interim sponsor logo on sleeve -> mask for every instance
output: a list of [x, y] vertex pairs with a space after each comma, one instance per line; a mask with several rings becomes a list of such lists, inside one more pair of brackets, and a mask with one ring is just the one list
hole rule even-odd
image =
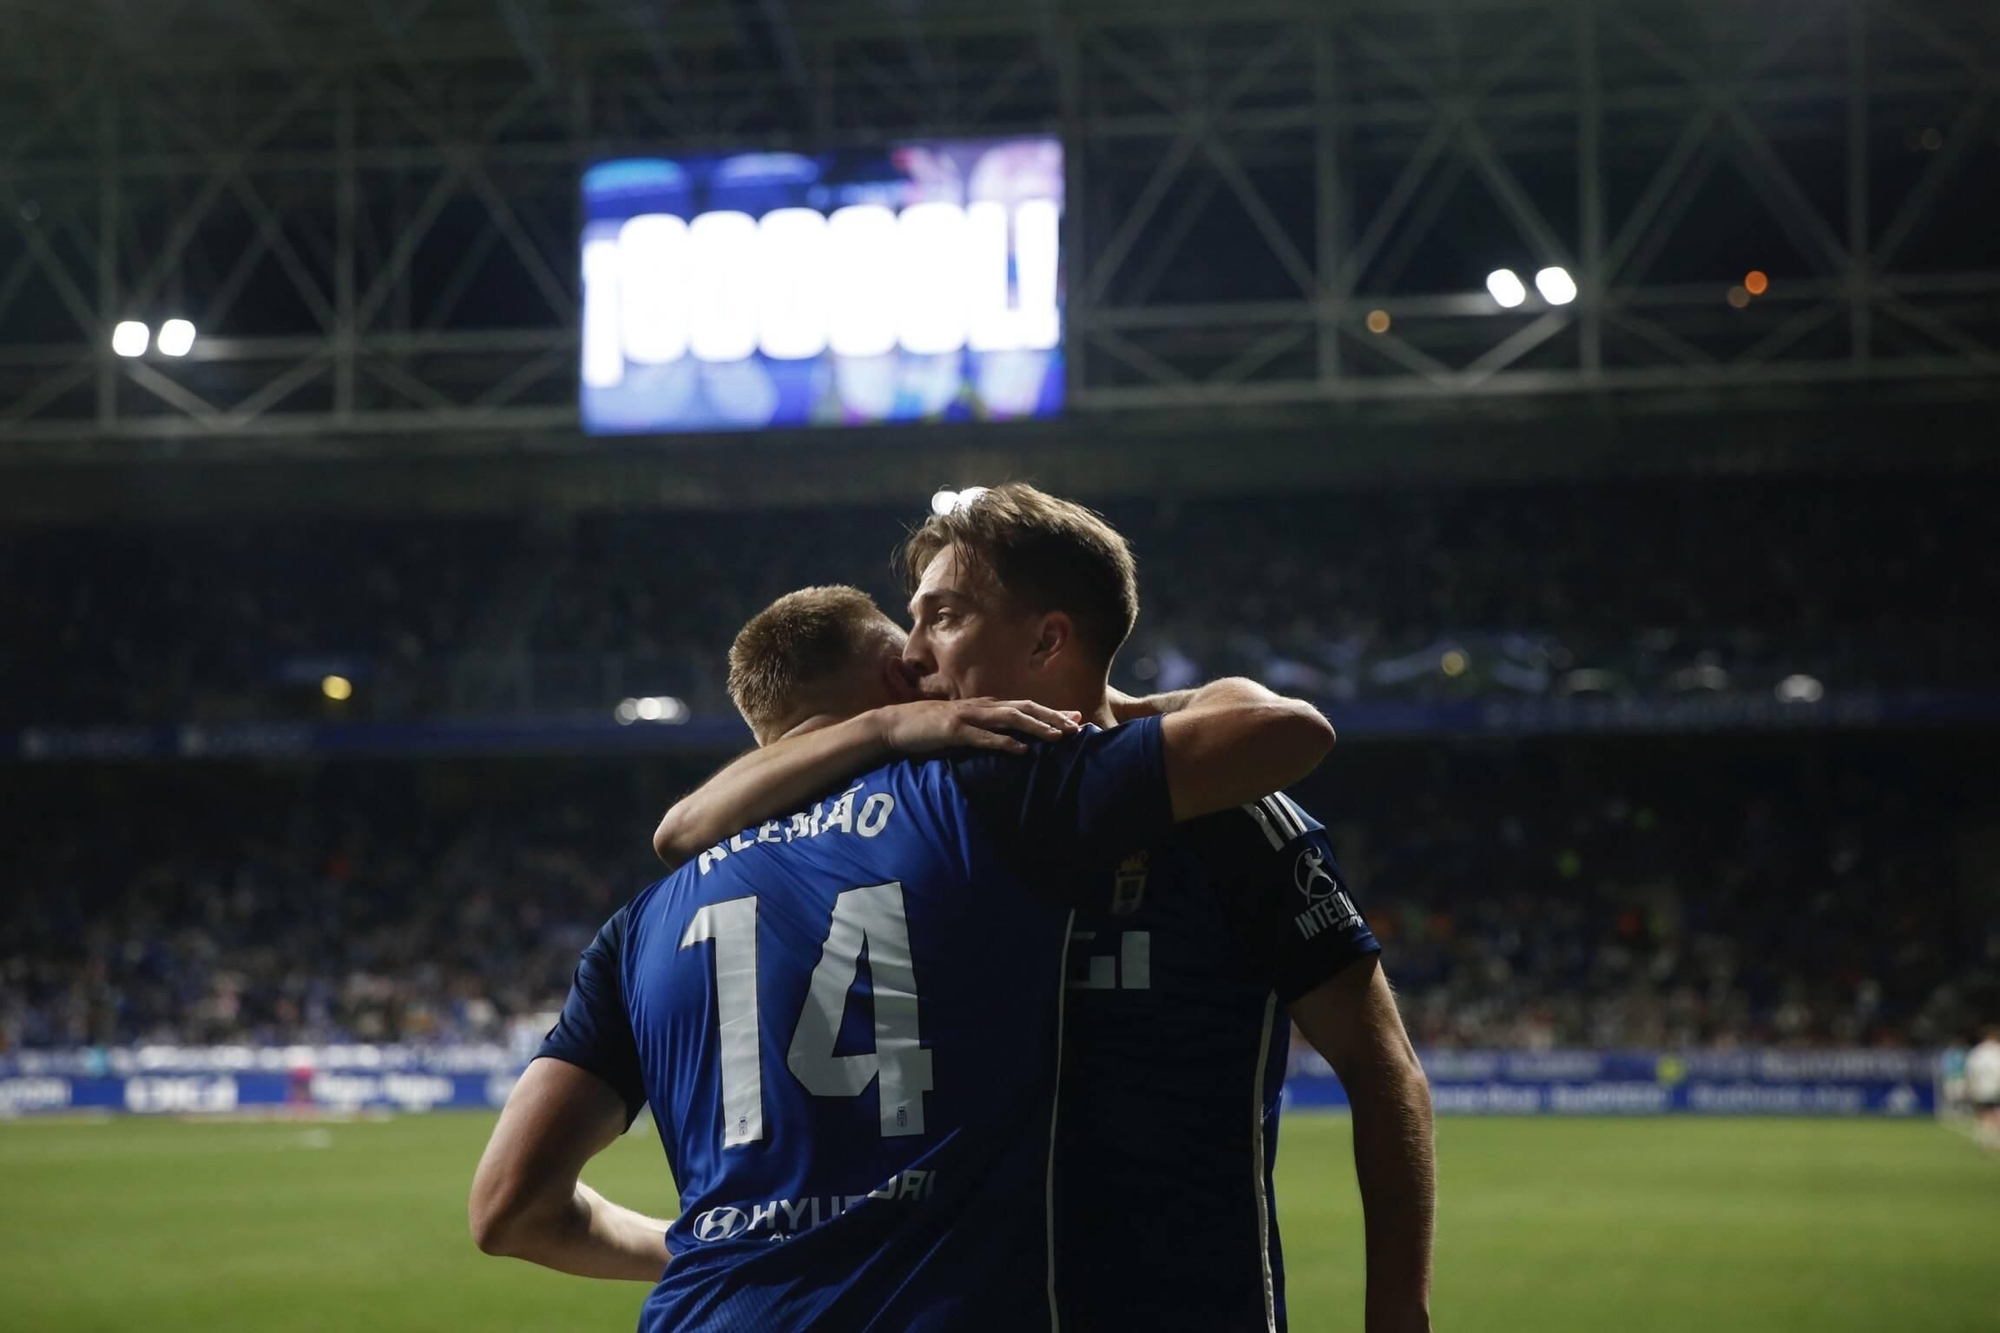
[[1309, 904], [1307, 910], [1294, 916], [1295, 924], [1303, 938], [1311, 939], [1327, 930], [1343, 928], [1360, 920], [1359, 913], [1332, 873], [1325, 852], [1310, 845], [1301, 850], [1293, 865], [1294, 885]]

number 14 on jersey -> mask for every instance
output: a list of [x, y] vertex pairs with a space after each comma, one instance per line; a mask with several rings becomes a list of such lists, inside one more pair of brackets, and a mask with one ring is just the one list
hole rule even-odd
[[[786, 1069], [811, 1096], [852, 1099], [878, 1083], [880, 1132], [885, 1138], [925, 1133], [924, 1093], [932, 1089], [932, 1054], [919, 1045], [919, 1005], [902, 884], [892, 882], [846, 890], [836, 897], [829, 930], [787, 1049]], [[693, 917], [679, 947], [713, 942], [725, 1148], [758, 1142], [765, 1137], [756, 897], [748, 896], [705, 905]], [[869, 955], [875, 1048], [870, 1052], [834, 1053], [864, 947]]]

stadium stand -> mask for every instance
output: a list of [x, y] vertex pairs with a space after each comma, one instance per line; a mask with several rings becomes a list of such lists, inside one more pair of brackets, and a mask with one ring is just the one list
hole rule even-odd
[[[1906, 737], [1840, 741], [1762, 738], [1371, 747], [1338, 755], [1300, 796], [1332, 825], [1364, 904], [1393, 958], [1413, 1037], [1426, 1048], [1922, 1045], [1950, 1040], [2000, 988], [2000, 940], [1975, 908], [1957, 850], [2000, 809], [1991, 776], [1944, 744]], [[6, 796], [15, 889], [0, 924], [0, 1048], [251, 1040], [261, 1043], [493, 1038], [559, 1004], [576, 951], [615, 904], [657, 873], [644, 847], [654, 814], [702, 769], [665, 759], [618, 767], [559, 761], [184, 768], [170, 788], [148, 779], [154, 768], [89, 766], [38, 770]]]
[[[1828, 689], [1936, 687], [2000, 682], [2000, 635], [1986, 609], [2000, 602], [2000, 554], [1981, 537], [2000, 496], [1989, 482], [1955, 486], [1855, 477], [1814, 481], [1657, 482], [1108, 503], [1141, 557], [1146, 609], [1120, 678], [1129, 689], [1172, 687], [1200, 677], [1242, 671], [1321, 699], [1566, 695], [1663, 696], [1733, 688], [1763, 691], [1802, 671]], [[58, 529], [0, 538], [0, 587], [11, 632], [0, 649], [0, 722], [33, 725], [314, 717], [324, 710], [317, 682], [336, 669], [361, 684], [345, 716], [394, 717], [600, 710], [628, 694], [672, 694], [706, 715], [725, 714], [720, 651], [747, 614], [786, 589], [831, 579], [860, 583], [894, 606], [902, 597], [889, 562], [907, 510], [594, 515], [569, 522], [392, 519], [148, 530]], [[1456, 648], [1456, 670], [1437, 667]]]
[[[1995, 811], [1993, 784], [1928, 741], [1738, 738], [1648, 745], [1576, 742], [1371, 749], [1357, 783], [1336, 763], [1307, 795], [1331, 823], [1395, 965], [1413, 1034], [1422, 1045], [1524, 1048], [1948, 1042], [1990, 998], [2000, 949], [1968, 906], [1949, 829]], [[1757, 690], [1804, 672], [1830, 690], [1931, 688], [2000, 683], [2000, 554], [1977, 536], [2000, 497], [1990, 483], [1851, 478], [1519, 486], [1107, 503], [1141, 556], [1146, 607], [1121, 679], [1142, 692], [1244, 671], [1328, 705], [1382, 698], [1649, 697]], [[643, 838], [659, 808], [713, 761], [696, 751], [617, 770], [551, 761], [218, 765], [183, 772], [165, 793], [129, 766], [43, 767], [20, 777], [7, 807], [24, 850], [0, 934], [0, 1049], [149, 1041], [487, 1038], [554, 1005], [584, 932], [653, 873]], [[178, 529], [31, 529], [0, 540], [7, 635], [0, 653], [0, 724], [31, 725], [603, 713], [625, 693], [674, 693], [701, 715], [727, 717], [718, 666], [734, 627], [773, 594], [810, 582], [847, 578], [899, 603], [891, 556], [908, 513], [867, 509], [448, 520], [384, 518]], [[335, 671], [357, 680], [354, 700], [330, 705], [319, 680]]]

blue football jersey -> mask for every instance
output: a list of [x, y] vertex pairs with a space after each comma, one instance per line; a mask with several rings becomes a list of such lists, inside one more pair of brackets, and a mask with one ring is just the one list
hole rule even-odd
[[681, 1194], [682, 1211], [665, 1240], [673, 1259], [642, 1312], [642, 1330], [1029, 1330], [1055, 1327], [1051, 1200], [1059, 1035], [1072, 896], [1111, 873], [1122, 851], [1171, 827], [1157, 725], [1087, 733], [1023, 756], [890, 764], [800, 812], [744, 831], [644, 891], [601, 931], [579, 965], [570, 998], [542, 1053], [595, 1071], [637, 1107], [650, 1103]]
[[1280, 796], [1180, 825], [1128, 857], [1104, 881], [1099, 910], [1077, 913], [1072, 949], [1060, 1125], [1058, 1219], [1060, 1301], [1064, 1333], [1279, 1333], [1286, 1327], [1282, 1262], [1272, 1178], [1291, 1027], [1284, 1006], [1380, 947], [1357, 910], [1322, 826], [1287, 797]]

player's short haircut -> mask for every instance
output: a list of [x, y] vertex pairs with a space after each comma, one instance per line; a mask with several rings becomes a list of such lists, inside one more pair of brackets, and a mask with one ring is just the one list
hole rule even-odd
[[834, 703], [864, 655], [888, 637], [901, 641], [902, 631], [867, 594], [850, 586], [807, 587], [782, 596], [746, 623], [733, 642], [728, 657], [727, 686], [731, 699], [762, 745], [823, 706]]
[[1099, 514], [1024, 483], [1014, 482], [964, 493], [948, 513], [932, 517], [909, 536], [903, 554], [909, 585], [913, 592], [930, 562], [944, 549], [956, 550], [962, 561], [982, 568], [1019, 604], [1036, 613], [1060, 610], [1071, 618], [1080, 644], [1107, 667], [1132, 631], [1138, 612], [1136, 564], [1127, 541]]

